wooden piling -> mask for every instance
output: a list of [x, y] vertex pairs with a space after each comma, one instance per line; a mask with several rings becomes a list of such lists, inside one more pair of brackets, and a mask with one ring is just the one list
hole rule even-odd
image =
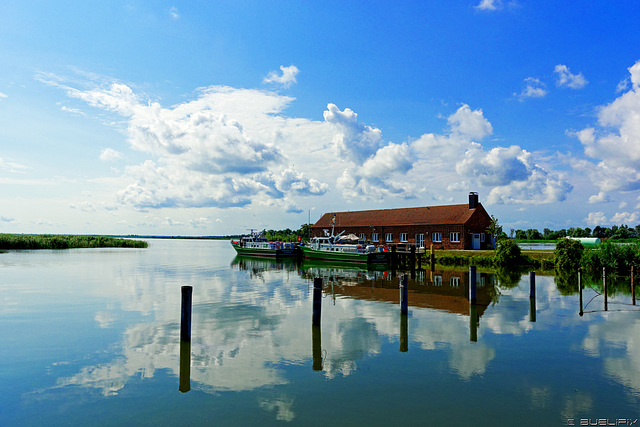
[[314, 278], [313, 301], [313, 306], [312, 325], [316, 326], [320, 326], [321, 313], [322, 297], [323, 279], [318, 277]]
[[400, 296], [401, 314], [408, 314], [408, 275], [404, 274], [401, 280], [400, 287]]
[[183, 393], [190, 391], [190, 365], [191, 345], [191, 341], [181, 340], [180, 343], [180, 361], [179, 384], [179, 391]]
[[193, 289], [192, 286], [181, 286], [181, 328], [180, 339], [186, 341], [191, 341], [191, 331], [192, 309], [192, 293]]
[[531, 271], [529, 275], [530, 281], [530, 298], [535, 298], [535, 293], [536, 291], [535, 286], [536, 288], [535, 281], [535, 271]]
[[470, 266], [469, 269], [469, 274], [470, 292], [469, 299], [472, 304], [476, 304], [477, 300], [477, 283], [476, 270], [476, 266]]
[[470, 342], [477, 342], [478, 317], [477, 310], [477, 305], [474, 303], [470, 303], [469, 309], [470, 309], [469, 319], [470, 333]]
[[402, 312], [401, 316], [400, 329], [400, 352], [408, 352], [408, 314]]
[[607, 291], [606, 272], [606, 267], [603, 267], [603, 274], [602, 281], [603, 279], [604, 297], [604, 310], [607, 311], [608, 311], [608, 305], [607, 296], [608, 298]]
[[579, 299], [579, 315], [583, 317], [584, 312], [583, 311], [583, 291], [581, 279], [581, 268], [579, 268], [578, 271], [578, 279]]
[[322, 354], [321, 335], [321, 329], [319, 325], [312, 325], [312, 357], [313, 361], [312, 367], [314, 371], [321, 371], [323, 368]]
[[635, 293], [634, 278], [634, 266], [631, 266], [631, 272], [630, 277], [631, 287], [632, 301], [632, 305], [636, 305]]

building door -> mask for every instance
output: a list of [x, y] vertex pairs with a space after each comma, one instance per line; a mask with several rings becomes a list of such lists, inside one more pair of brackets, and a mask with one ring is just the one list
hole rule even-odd
[[416, 234], [415, 237], [415, 243], [418, 248], [424, 247], [424, 234]]
[[472, 245], [472, 249], [480, 249], [481, 245], [481, 238], [480, 233], [475, 233], [473, 234]]

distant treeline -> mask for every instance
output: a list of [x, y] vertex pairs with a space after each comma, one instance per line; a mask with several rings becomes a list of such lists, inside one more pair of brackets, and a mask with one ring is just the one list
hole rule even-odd
[[70, 235], [39, 235], [17, 234], [0, 234], [0, 250], [45, 249], [97, 248], [111, 247], [124, 248], [145, 248], [149, 245], [144, 241], [104, 236]]
[[299, 237], [304, 240], [308, 240], [310, 235], [310, 231], [311, 227], [307, 224], [303, 224], [299, 229], [293, 230], [288, 228], [283, 230], [264, 230], [264, 235], [268, 240], [273, 241], [279, 241], [290, 242], [297, 241]]
[[[538, 229], [516, 230], [512, 229], [509, 237], [519, 240], [557, 240], [566, 237], [584, 238], [589, 237], [604, 239], [604, 238], [617, 240], [632, 239], [640, 238], [640, 224], [633, 228], [626, 225], [607, 227], [597, 226], [592, 229], [588, 227], [587, 228], [573, 227], [568, 229], [552, 230], [545, 228], [542, 233]], [[503, 233], [503, 238], [507, 235]]]

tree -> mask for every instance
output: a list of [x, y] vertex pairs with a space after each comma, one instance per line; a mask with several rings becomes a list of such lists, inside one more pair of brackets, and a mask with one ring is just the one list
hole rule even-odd
[[559, 240], [554, 251], [555, 259], [555, 266], [557, 271], [564, 272], [571, 272], [576, 271], [580, 266], [582, 256], [584, 249], [582, 245], [578, 240], [567, 238], [566, 237]]
[[502, 226], [500, 225], [499, 224], [498, 219], [493, 215], [491, 215], [491, 221], [489, 227], [487, 227], [487, 232], [495, 237], [497, 243], [498, 240], [506, 236], [503, 232]]
[[515, 267], [519, 265], [521, 261], [522, 257], [521, 250], [517, 243], [513, 240], [507, 239], [506, 240], [502, 240], [498, 246], [494, 259], [496, 266], [501, 267]]

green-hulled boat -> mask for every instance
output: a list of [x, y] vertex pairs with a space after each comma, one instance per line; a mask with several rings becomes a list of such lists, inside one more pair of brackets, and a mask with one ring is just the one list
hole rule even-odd
[[270, 242], [260, 234], [251, 233], [251, 235], [242, 237], [238, 240], [232, 240], [231, 243], [233, 247], [239, 255], [269, 257], [273, 257], [277, 258], [284, 257], [293, 257], [298, 256], [299, 251], [296, 245], [297, 244], [285, 242]]
[[348, 244], [334, 243], [334, 237], [314, 237], [308, 246], [300, 246], [303, 256], [308, 259], [321, 260], [325, 260], [354, 263], [390, 263], [390, 253], [381, 251], [371, 244], [367, 246], [360, 244]]

